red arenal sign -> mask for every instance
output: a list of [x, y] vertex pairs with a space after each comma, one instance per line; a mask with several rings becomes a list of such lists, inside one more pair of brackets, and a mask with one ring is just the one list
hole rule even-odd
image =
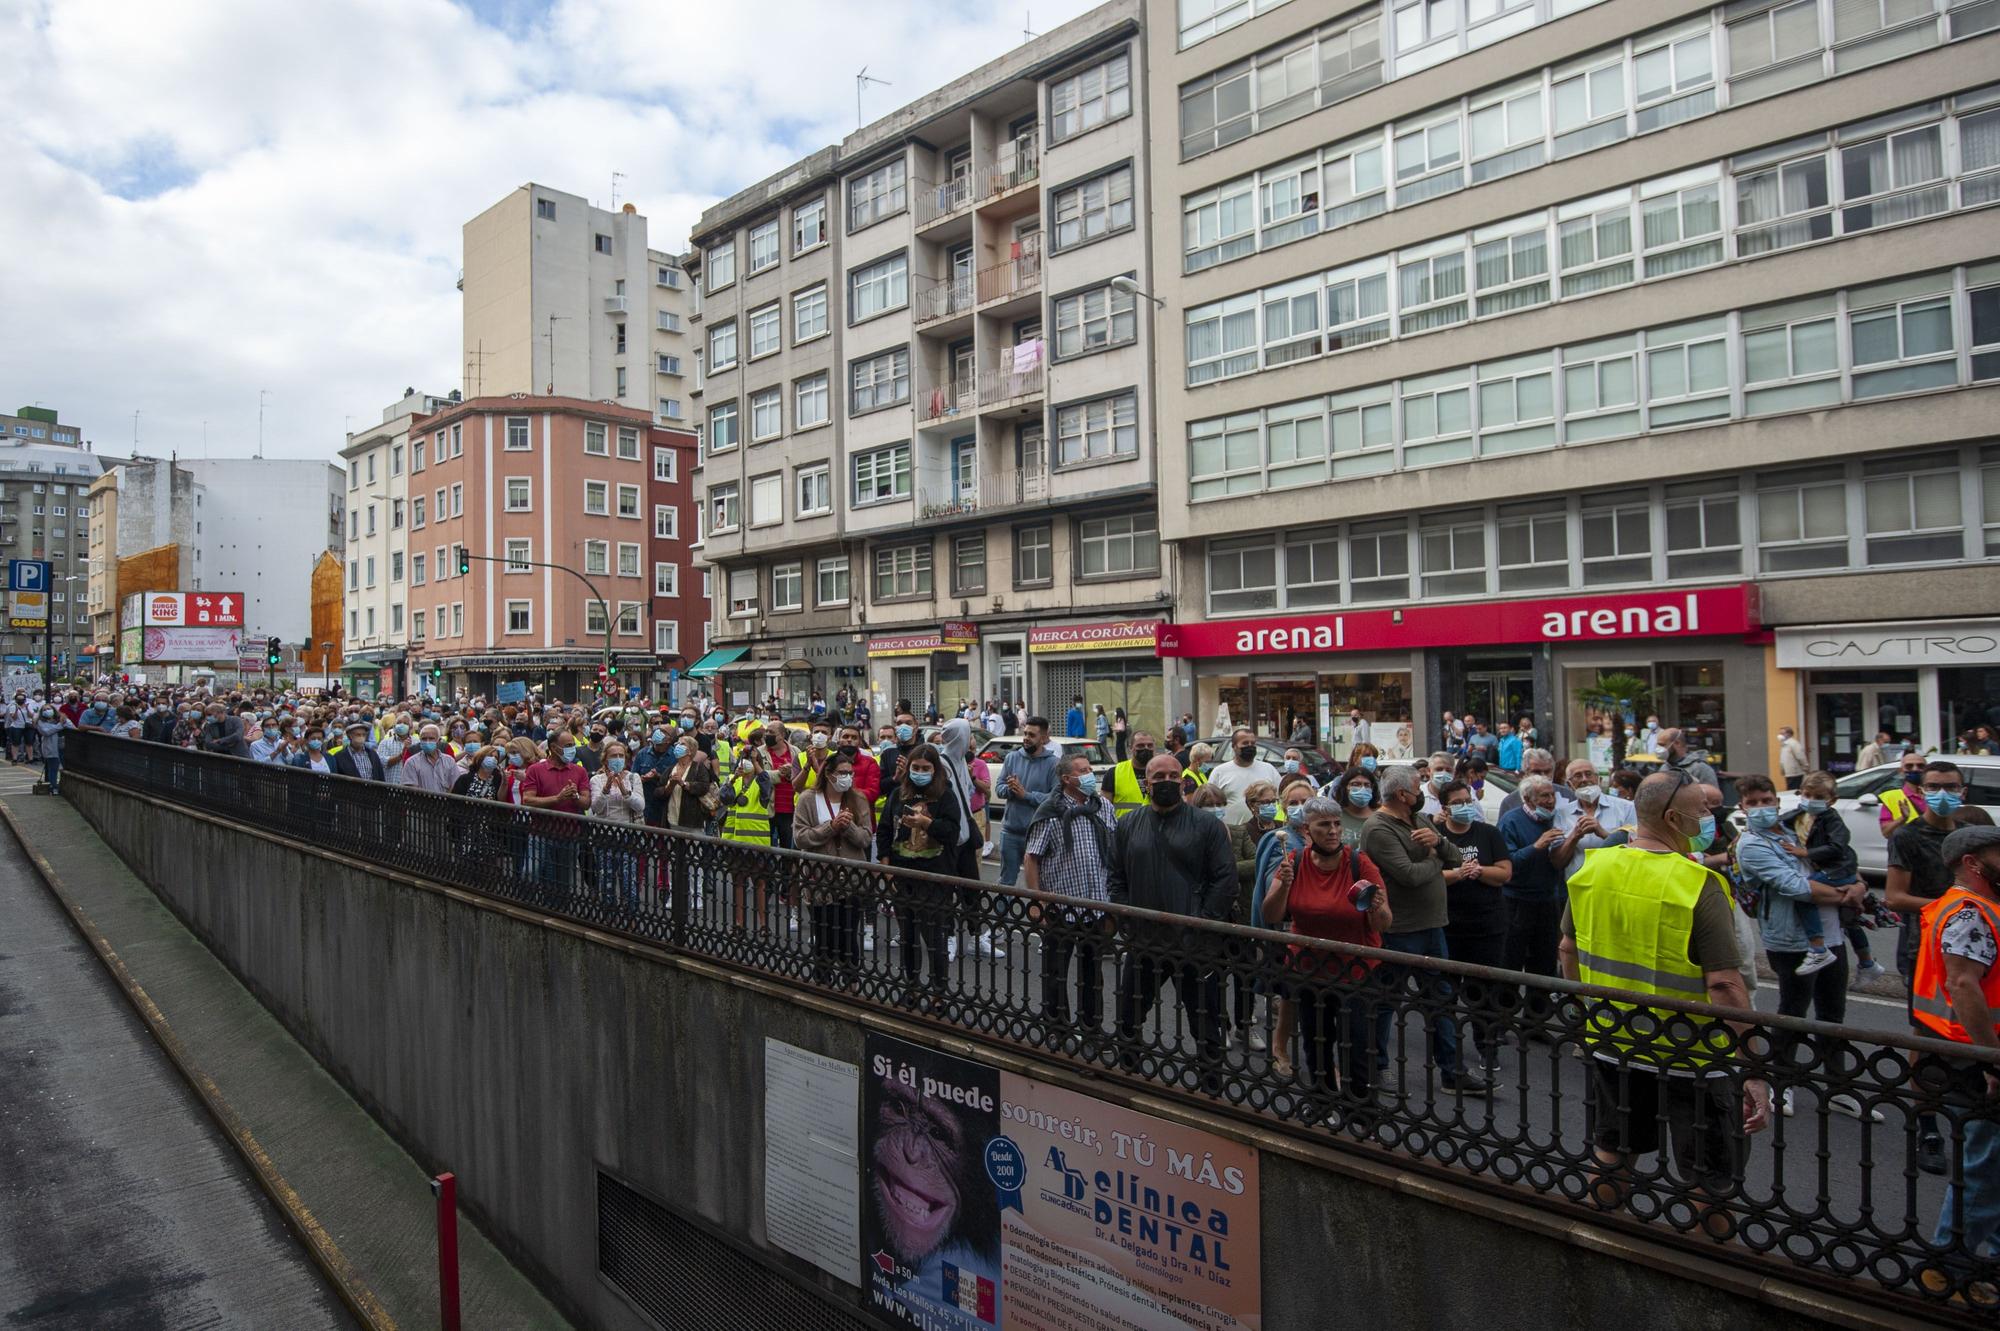
[[1716, 588], [1429, 606], [1181, 624], [1160, 624], [1154, 639], [1159, 657], [1255, 656], [1307, 652], [1389, 650], [1500, 644], [1519, 645], [1748, 634], [1760, 628], [1756, 584], [1745, 583]]

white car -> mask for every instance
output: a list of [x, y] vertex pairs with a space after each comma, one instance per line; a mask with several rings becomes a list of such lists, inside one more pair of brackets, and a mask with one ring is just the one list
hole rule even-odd
[[[1880, 828], [1881, 792], [1897, 788], [1901, 774], [1897, 764], [1883, 764], [1837, 779], [1835, 808], [1847, 824], [1862, 876], [1878, 881], [1885, 876], [1887, 839]], [[1978, 805], [2000, 822], [2000, 755], [1935, 755], [1957, 765], [1966, 778], [1966, 803]], [[1779, 808], [1787, 815], [1797, 807], [1799, 794], [1791, 790], [1779, 794]], [[1745, 825], [1740, 807], [1728, 816], [1740, 835]]]

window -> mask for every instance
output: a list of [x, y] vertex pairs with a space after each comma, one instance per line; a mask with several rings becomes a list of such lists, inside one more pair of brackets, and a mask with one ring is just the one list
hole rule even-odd
[[804, 204], [795, 205], [792, 212], [794, 253], [799, 254], [826, 242], [826, 202], [823, 197]]
[[[664, 288], [677, 289], [681, 286], [682, 273], [679, 268], [660, 264], [656, 269], [656, 285]], [[678, 316], [672, 316], [677, 320], [671, 328], [664, 322], [667, 312], [662, 311], [663, 320], [661, 327], [669, 331], [678, 331]]]
[[403, 475], [404, 464], [403, 460], [404, 456], [403, 445], [394, 445], [390, 451], [390, 477]]
[[1971, 377], [1975, 382], [2000, 377], [2000, 285], [1969, 289], [1971, 341]]
[[855, 414], [908, 402], [910, 392], [909, 355], [907, 347], [899, 347], [891, 351], [853, 363], [851, 367], [851, 409]]
[[1107, 286], [1060, 298], [1055, 303], [1055, 356], [1065, 358], [1134, 342], [1136, 338], [1136, 297]]
[[1330, 229], [1377, 215], [1387, 208], [1387, 168], [1384, 148], [1379, 138], [1329, 149], [1325, 157], [1322, 172], [1325, 194], [1325, 227]]
[[675, 448], [656, 446], [653, 450], [653, 480], [673, 484], [677, 479], [677, 457]]
[[359, 569], [359, 562], [351, 559], [348, 563], [348, 569], [347, 590], [356, 591], [360, 590]]
[[1136, 394], [1128, 392], [1116, 396], [1063, 407], [1057, 413], [1057, 464], [1067, 465], [1105, 458], [1137, 455]]
[[[405, 500], [398, 499], [391, 502], [391, 530], [403, 529], [405, 522]], [[79, 507], [77, 516], [83, 516], [83, 510]]]
[[828, 423], [830, 419], [829, 382], [827, 372], [822, 372], [794, 381], [794, 430], [803, 430]]
[[654, 534], [656, 538], [672, 540], [678, 538], [678, 509], [669, 504], [659, 504], [654, 506]]
[[422, 585], [426, 582], [427, 564], [427, 556], [421, 553], [411, 555], [411, 585]]
[[1454, 35], [1459, 27], [1459, 0], [1412, 0], [1395, 8], [1393, 31], [1396, 51], [1401, 54]]
[[1950, 295], [1924, 296], [1874, 308], [1855, 308], [1870, 299], [1864, 292], [1850, 293], [1850, 332], [1853, 398], [1858, 399], [1954, 384], [1957, 379]]
[[1341, 270], [1326, 275], [1327, 343], [1329, 351], [1339, 351], [1384, 340], [1390, 333], [1386, 269], [1380, 262]]
[[951, 585], [953, 595], [965, 596], [984, 593], [986, 585], [986, 562], [987, 540], [984, 531], [955, 537], [952, 543]]
[[1652, 574], [1650, 522], [1650, 504], [1645, 490], [1587, 494], [1582, 506], [1581, 527], [1583, 579], [1585, 586], [1593, 586], [1650, 581]]
[[1252, 180], [1247, 178], [1189, 198], [1183, 207], [1184, 271], [1192, 273], [1253, 253], [1257, 247], [1255, 197]]
[[463, 483], [456, 482], [450, 487], [451, 503], [451, 516], [455, 518], [463, 515]]
[[1246, 21], [1255, 14], [1261, 14], [1281, 4], [1286, 0], [1178, 0], [1180, 47], [1184, 49]]
[[401, 603], [390, 605], [390, 632], [395, 633], [403, 631], [404, 623], [404, 612], [405, 608]]
[[748, 273], [755, 274], [776, 265], [780, 257], [779, 224], [775, 218], [751, 228], [748, 233]]
[[707, 438], [707, 450], [711, 455], [728, 451], [735, 448], [739, 442], [739, 405], [733, 401], [719, 404], [711, 408]]
[[1324, 350], [1324, 341], [1319, 328], [1320, 300], [1319, 279], [1307, 277], [1280, 287], [1267, 289], [1260, 295], [1263, 327], [1263, 364], [1268, 368], [1320, 355]]
[[850, 179], [848, 183], [848, 231], [852, 232], [904, 210], [907, 205], [907, 181], [905, 160], [898, 158], [882, 165], [867, 173]]
[[1275, 544], [1268, 536], [1251, 539], [1213, 542], [1209, 547], [1207, 559], [1208, 596], [1210, 614], [1275, 609], [1277, 604], [1277, 553]]
[[506, 634], [525, 634], [532, 632], [532, 600], [507, 600], [506, 605]]
[[[677, 333], [682, 331], [683, 325], [681, 317], [677, 312], [662, 310], [657, 312], [657, 329], [661, 331]], [[663, 285], [678, 286], [678, 281], [670, 283], [663, 283]], [[663, 273], [676, 271], [662, 268]]]
[[451, 621], [452, 627], [451, 636], [458, 637], [463, 636], [464, 631], [463, 622], [463, 602], [454, 602], [451, 606]]
[[705, 285], [707, 290], [712, 292], [734, 283], [736, 277], [735, 258], [735, 247], [733, 239], [708, 248], [705, 253]]
[[1633, 281], [1631, 214], [1629, 204], [1621, 200], [1614, 204], [1592, 201], [1558, 210], [1559, 263], [1561, 272], [1561, 293], [1564, 297], [1583, 295]]
[[608, 486], [606, 482], [586, 480], [583, 485], [583, 510], [586, 515], [601, 516], [608, 515]]
[[1181, 86], [1180, 109], [1181, 154], [1184, 161], [1246, 138], [1253, 132], [1252, 105], [1252, 68], [1247, 60]]
[[1482, 364], [1478, 367], [1480, 428], [1482, 435], [1482, 450], [1489, 453], [1529, 447], [1552, 445], [1555, 441], [1553, 359], [1549, 353], [1543, 352]]
[[831, 513], [832, 506], [830, 463], [817, 463], [797, 469], [796, 478], [796, 515], [802, 517]]
[[1015, 528], [1013, 536], [1014, 582], [1016, 588], [1048, 584], [1053, 581], [1053, 553], [1052, 526], [1047, 523]]
[[774, 303], [750, 312], [748, 316], [749, 356], [753, 360], [778, 351], [781, 346], [781, 311], [778, 303]]
[[584, 545], [584, 571], [586, 575], [606, 575], [609, 570], [609, 542], [602, 540], [585, 540]]
[[1314, 155], [1262, 171], [1259, 175], [1259, 209], [1260, 245], [1268, 248], [1318, 233], [1320, 217], [1320, 171], [1318, 157]]
[[764, 442], [778, 437], [782, 432], [782, 395], [780, 389], [773, 387], [754, 392], [750, 395], [749, 402], [751, 420], [750, 435], [752, 442]]
[[1051, 209], [1054, 221], [1053, 248], [1059, 252], [1134, 226], [1133, 169], [1127, 165], [1053, 194]]
[[1247, 293], [1186, 312], [1187, 380], [1190, 386], [1253, 371], [1258, 368], [1258, 295]]
[[1933, 124], [1840, 149], [1843, 207], [1840, 214], [1843, 233], [1852, 233], [1944, 212], [1950, 205], [1950, 188], [1944, 184], [1942, 125]]
[[531, 511], [531, 477], [508, 477], [505, 481], [505, 511], [514, 512]]
[[617, 486], [617, 516], [621, 518], [638, 519], [641, 515], [640, 486], [636, 484], [622, 483]]
[[[1793, 3], [1776, 5], [1761, 13], [1727, 25], [1727, 43], [1732, 90], [1740, 101], [1743, 90], [1737, 87], [1743, 77], [1821, 50], [1818, 0], [1797, 0]], [[1758, 93], [1780, 90], [1790, 84], [1758, 79], [1754, 85]], [[1821, 72], [1816, 63], [1803, 77], [1791, 83], [1817, 78]]]
[[1077, 536], [1079, 552], [1078, 574], [1083, 577], [1124, 576], [1155, 573], [1159, 567], [1157, 520], [1151, 512], [1082, 520], [1078, 525]]
[[753, 477], [750, 481], [749, 524], [753, 527], [772, 525], [784, 520], [782, 474], [772, 473], [763, 476]]
[[816, 565], [816, 604], [822, 607], [845, 605], [850, 600], [849, 579], [849, 562], [846, 555], [819, 559]]
[[[421, 472], [425, 469], [426, 444], [420, 440], [412, 442], [411, 448], [412, 464], [411, 468], [412, 472]], [[527, 423], [525, 418], [509, 418], [510, 432], [509, 436], [511, 440], [511, 425], [514, 420], [519, 420], [525, 432]]]
[[679, 656], [678, 634], [679, 625], [675, 620], [656, 620], [654, 631], [654, 649], [657, 656]]
[[1870, 564], [1954, 560], [1964, 557], [1965, 529], [1961, 500], [1959, 463], [1956, 454], [1948, 451], [1929, 455], [1881, 458], [1863, 463], [1863, 490], [1867, 559]]
[[[366, 506], [366, 533], [371, 536], [377, 533], [377, 506], [372, 503]], [[58, 504], [54, 509], [53, 516], [66, 516], [66, 507]]]
[[857, 454], [853, 459], [854, 502], [858, 505], [908, 498], [911, 492], [911, 454], [909, 443], [899, 443], [891, 446]]
[[1724, 256], [1721, 210], [1721, 187], [1711, 168], [1710, 179], [1699, 183], [1664, 182], [1642, 187], [1640, 206], [1644, 277], [1670, 275], [1721, 261]]
[[[1466, 385], [1467, 371], [1459, 370], [1402, 382], [1403, 434], [1406, 445], [1423, 441], [1466, 437], [1470, 431], [1470, 390]], [[1406, 451], [1406, 462], [1431, 461], [1470, 456], [1469, 441], [1468, 445], [1448, 450], [1428, 449], [1413, 457]]]
[[1567, 514], [1565, 501], [1559, 500], [1500, 506], [1496, 515], [1496, 564], [1500, 592], [1563, 588], [1569, 585]]
[[598, 232], [594, 237], [594, 250], [598, 254], [610, 256], [613, 252], [612, 237]]
[[450, 432], [451, 456], [455, 458], [462, 455], [463, 449], [463, 422], [452, 424]]
[[803, 609], [803, 564], [796, 562], [774, 565], [771, 572], [771, 611], [776, 612], [798, 611]]
[[1828, 182], [1827, 153], [1817, 148], [1810, 156], [1748, 172], [1742, 158], [1731, 163], [1736, 193], [1737, 249], [1739, 257], [1750, 257], [1832, 236], [1833, 218]]
[[390, 559], [390, 582], [403, 582], [404, 574], [405, 557], [402, 551], [391, 552]]
[[1742, 569], [1740, 507], [1737, 482], [1733, 479], [1668, 484], [1665, 491], [1665, 518], [1668, 579], [1739, 575]]
[[536, 199], [537, 218], [541, 220], [555, 220], [556, 214], [556, 205], [553, 200], [545, 199]]
[[1485, 528], [1482, 513], [1472, 510], [1426, 516], [1420, 521], [1419, 540], [1421, 555], [1422, 590], [1425, 596], [1454, 596], [1478, 594], [1485, 590]]
[[1468, 316], [1465, 258], [1462, 240], [1445, 242], [1450, 248], [1427, 254], [1419, 249], [1416, 257], [1399, 261], [1398, 270], [1400, 332], [1406, 335], [1464, 321]]
[[907, 306], [907, 252], [899, 252], [849, 272], [849, 322], [856, 322]]
[[1257, 131], [1266, 130], [1305, 114], [1315, 108], [1318, 81], [1313, 40], [1308, 38], [1284, 49], [1264, 52], [1256, 57], [1254, 98]]
[[505, 563], [503, 567], [504, 574], [526, 574], [532, 571], [530, 564], [532, 557], [532, 541], [527, 538], [507, 538], [504, 547]]
[[1478, 316], [1496, 315], [1548, 302], [1550, 297], [1547, 228], [1538, 221], [1531, 230], [1513, 231], [1515, 223], [1474, 234], [1474, 270], [1477, 293], [1475, 309]]
[[709, 328], [707, 371], [712, 374], [732, 368], [737, 364], [737, 327], [735, 321], [731, 320]]
[[1635, 53], [1633, 65], [1638, 128], [1641, 134], [1709, 113], [1715, 107], [1713, 41], [1704, 21], [1701, 31]]
[[603, 609], [595, 599], [585, 600], [585, 630], [587, 635], [594, 637], [604, 637], [607, 633], [608, 627]]
[[641, 575], [641, 545], [635, 542], [619, 542], [617, 550], [617, 576], [637, 578]]
[[1717, 319], [1647, 332], [1645, 340], [1648, 383], [1648, 425], [1652, 428], [1726, 416], [1729, 412], [1729, 380], [1723, 320]]
[[1555, 75], [1552, 85], [1553, 105], [1554, 155], [1559, 158], [1614, 143], [1626, 137], [1624, 64], [1621, 56], [1592, 68]]
[[1048, 136], [1050, 144], [1059, 143], [1129, 113], [1131, 107], [1130, 52], [1121, 51], [1106, 62], [1050, 84]]
[[1837, 474], [1829, 479], [1824, 470], [1815, 469], [1765, 475], [1758, 478], [1757, 508], [1760, 572], [1771, 573], [1844, 567], [1848, 561], [1847, 538], [1846, 485]]
[[421, 610], [412, 612], [411, 619], [411, 632], [412, 640], [420, 642], [426, 638], [426, 631], [427, 613]]
[[879, 601], [905, 597], [928, 596], [932, 590], [932, 547], [928, 544], [879, 548], [875, 553], [875, 585], [874, 598]]
[[1834, 297], [1825, 296], [1743, 313], [1741, 343], [1743, 359], [1744, 409], [1746, 415], [1838, 404], [1841, 392]]
[[1460, 125], [1455, 111], [1449, 118], [1424, 126], [1397, 133], [1394, 140], [1397, 191], [1396, 200], [1399, 205], [1407, 205], [1458, 189], [1463, 185], [1463, 175], [1459, 168], [1462, 158]]
[[794, 329], [793, 338], [795, 344], [828, 332], [827, 289], [823, 284], [792, 295]]
[[679, 595], [678, 582], [678, 574], [679, 566], [671, 562], [661, 561], [654, 564], [654, 595], [662, 597], [675, 597]]
[[1544, 128], [1542, 89], [1537, 87], [1502, 93], [1474, 104], [1467, 119], [1467, 135], [1470, 161], [1469, 176], [1471, 183], [1481, 183], [1540, 165], [1544, 156], [1543, 142]]
[[639, 431], [634, 427], [622, 426], [618, 428], [617, 441], [617, 455], [619, 459], [637, 461], [640, 457]]

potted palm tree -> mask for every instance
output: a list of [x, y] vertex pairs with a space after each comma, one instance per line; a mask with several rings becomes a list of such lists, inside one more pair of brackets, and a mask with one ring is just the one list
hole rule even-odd
[[1631, 673], [1613, 672], [1600, 674], [1594, 682], [1575, 690], [1575, 699], [1587, 709], [1608, 714], [1612, 725], [1610, 766], [1615, 769], [1623, 764], [1626, 750], [1626, 720], [1641, 710], [1650, 708], [1655, 690], [1647, 679]]

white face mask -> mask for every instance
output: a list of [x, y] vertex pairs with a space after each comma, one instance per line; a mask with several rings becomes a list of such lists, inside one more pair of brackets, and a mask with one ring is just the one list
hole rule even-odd
[[853, 787], [853, 776], [846, 774], [834, 776], [832, 783], [833, 789], [838, 793], [847, 793]]

